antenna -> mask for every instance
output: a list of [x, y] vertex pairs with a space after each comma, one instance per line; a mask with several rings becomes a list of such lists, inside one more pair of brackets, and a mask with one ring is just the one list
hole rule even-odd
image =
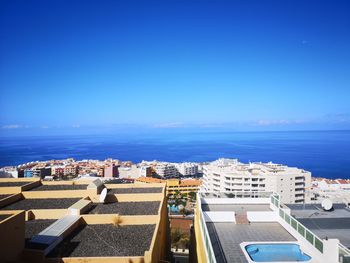
[[104, 188], [101, 192], [99, 199], [100, 203], [104, 203], [107, 195], [107, 188]]
[[333, 207], [333, 204], [331, 200], [329, 199], [324, 199], [321, 204], [322, 208], [326, 211], [330, 211]]

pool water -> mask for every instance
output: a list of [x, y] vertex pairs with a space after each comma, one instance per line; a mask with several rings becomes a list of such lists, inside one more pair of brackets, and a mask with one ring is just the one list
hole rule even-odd
[[245, 247], [245, 248], [249, 255], [252, 260], [256, 262], [303, 262], [308, 261], [312, 258], [301, 251], [300, 246], [296, 244], [252, 244]]

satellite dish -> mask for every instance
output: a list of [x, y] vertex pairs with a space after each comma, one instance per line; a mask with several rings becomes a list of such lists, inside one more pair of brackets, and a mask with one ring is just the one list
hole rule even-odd
[[104, 203], [107, 195], [107, 188], [104, 188], [101, 192], [99, 199], [100, 203]]
[[332, 201], [329, 199], [324, 199], [321, 204], [322, 208], [326, 211], [330, 211], [332, 209], [333, 205]]

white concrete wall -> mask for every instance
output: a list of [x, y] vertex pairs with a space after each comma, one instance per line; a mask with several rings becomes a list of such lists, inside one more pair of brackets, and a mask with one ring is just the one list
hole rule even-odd
[[278, 220], [278, 216], [277, 211], [248, 211], [247, 213], [247, 217], [250, 222], [275, 222]]
[[219, 211], [205, 211], [207, 212], [203, 212], [204, 218], [206, 222], [213, 222], [217, 223], [222, 222], [231, 222], [235, 223], [235, 212], [227, 211], [217, 212]]
[[202, 198], [201, 200], [202, 204], [270, 204], [270, 198]]

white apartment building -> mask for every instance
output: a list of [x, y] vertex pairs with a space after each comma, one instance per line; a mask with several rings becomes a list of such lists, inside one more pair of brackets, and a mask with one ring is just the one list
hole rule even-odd
[[187, 176], [193, 176], [198, 174], [198, 164], [194, 163], [190, 163], [186, 162], [184, 163], [182, 163], [176, 164], [176, 167], [180, 175]]
[[307, 171], [293, 167], [290, 167], [279, 164], [270, 163], [255, 163], [245, 164], [241, 163], [236, 159], [220, 159], [207, 165], [203, 166], [203, 178], [202, 191], [209, 192], [231, 192], [234, 194], [241, 195], [245, 192], [249, 193], [254, 192], [260, 192], [264, 191], [269, 192], [275, 192], [279, 194], [283, 203], [310, 203], [311, 173]]
[[18, 171], [16, 167], [10, 166], [6, 166], [8, 167], [4, 167], [0, 169], [0, 178], [18, 178]]
[[159, 162], [154, 168], [155, 171], [158, 176], [167, 178], [168, 177], [176, 177], [178, 176], [178, 172], [175, 165], [171, 163]]

